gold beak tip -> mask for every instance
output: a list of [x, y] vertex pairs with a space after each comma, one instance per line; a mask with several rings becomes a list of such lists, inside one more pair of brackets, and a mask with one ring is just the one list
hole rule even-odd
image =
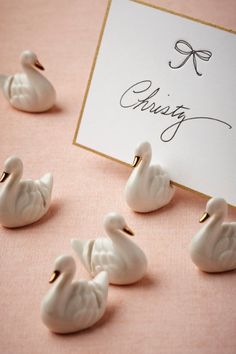
[[60, 272], [58, 271], [54, 271], [51, 276], [49, 280], [49, 282], [50, 284], [54, 282], [58, 277], [60, 274]]
[[200, 219], [199, 222], [202, 223], [207, 220], [210, 216], [207, 212], [205, 212]]
[[5, 172], [3, 172], [0, 178], [0, 183], [4, 182], [8, 177], [9, 175], [9, 173]]
[[41, 63], [37, 60], [34, 64], [37, 68], [41, 70], [45, 70], [45, 69]]
[[137, 154], [134, 158], [134, 160], [132, 166], [134, 168], [138, 165], [141, 159], [139, 155], [138, 157]]
[[130, 236], [134, 236], [135, 235], [133, 231], [127, 226], [126, 225], [123, 229], [124, 232]]

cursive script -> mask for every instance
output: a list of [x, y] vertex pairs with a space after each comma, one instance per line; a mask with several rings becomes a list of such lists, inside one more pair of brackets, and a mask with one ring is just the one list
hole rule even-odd
[[153, 90], [151, 80], [144, 80], [136, 83], [129, 87], [122, 95], [120, 99], [120, 106], [123, 108], [130, 108], [134, 110], [138, 109], [143, 112], [143, 111], [147, 111], [152, 114], [162, 116], [168, 116], [175, 119], [176, 121], [161, 132], [160, 139], [164, 142], [169, 142], [174, 139], [176, 135], [180, 128], [188, 122], [192, 121], [201, 120], [209, 120], [222, 125], [232, 130], [232, 126], [226, 122], [219, 119], [206, 116], [189, 117], [187, 114], [190, 112], [190, 108], [182, 104], [172, 107], [169, 105], [162, 105], [157, 102], [158, 98], [157, 97], [160, 92], [161, 88], [159, 87]]

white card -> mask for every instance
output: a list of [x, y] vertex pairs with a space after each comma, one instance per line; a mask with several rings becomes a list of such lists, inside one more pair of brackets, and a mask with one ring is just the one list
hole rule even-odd
[[229, 204], [236, 205], [236, 119], [235, 115], [236, 109], [236, 37], [234, 33], [179, 16], [132, 0], [112, 0], [110, 5], [105, 27], [90, 79], [74, 141], [78, 145], [125, 163], [132, 164], [135, 146], [143, 141], [149, 141], [153, 149], [153, 163], [159, 163], [168, 170], [171, 180], [183, 186], [210, 196], [220, 196], [225, 198]]

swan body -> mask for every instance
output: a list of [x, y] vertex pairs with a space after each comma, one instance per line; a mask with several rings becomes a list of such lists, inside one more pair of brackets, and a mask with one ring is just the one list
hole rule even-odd
[[236, 222], [227, 223], [223, 221], [227, 213], [227, 204], [224, 199], [218, 198], [213, 198], [208, 201], [206, 208], [206, 211], [200, 221], [203, 222], [207, 219], [209, 220], [192, 239], [190, 247], [190, 253], [192, 260], [200, 270], [207, 272], [222, 272], [232, 270], [236, 268]]
[[133, 232], [127, 227], [123, 217], [116, 213], [110, 213], [105, 217], [104, 226], [108, 237], [104, 237], [93, 240], [82, 240], [72, 239], [72, 247], [78, 255], [86, 270], [93, 276], [94, 276], [104, 269], [109, 273], [109, 282], [113, 284], [124, 285], [136, 282], [144, 276], [147, 266], [147, 260], [143, 251], [132, 241], [131, 241], [129, 236], [133, 235]]
[[21, 54], [20, 59], [23, 70], [23, 73], [18, 73], [14, 75], [8, 76], [0, 75], [0, 86], [2, 89], [5, 97], [14, 108], [24, 111], [29, 112], [43, 112], [48, 110], [54, 105], [56, 97], [56, 92], [52, 85], [37, 69], [44, 70], [43, 66], [39, 62], [36, 55], [32, 51], [26, 50]]
[[82, 330], [92, 326], [102, 317], [106, 309], [108, 290], [108, 275], [105, 271], [98, 274], [94, 279], [89, 281], [83, 280], [72, 281], [76, 268], [74, 259], [70, 256], [66, 256], [65, 255], [57, 258], [55, 262], [55, 270], [53, 273], [49, 282], [54, 284], [43, 299], [41, 306], [41, 317], [43, 322], [52, 332], [59, 333], [70, 333]]
[[171, 186], [169, 177], [166, 171], [159, 165], [154, 165], [150, 166], [152, 151], [151, 146], [147, 141], [138, 146], [135, 152], [135, 157], [133, 165], [134, 168], [127, 182], [125, 189], [125, 194], [126, 202], [133, 211], [140, 212], [150, 212], [158, 209], [169, 203], [173, 196], [175, 191], [175, 187]]
[[47, 173], [40, 180], [21, 180], [23, 172], [23, 166], [22, 162], [18, 157], [12, 156], [5, 161], [4, 170], [0, 179], [0, 222], [4, 227], [14, 228], [30, 224], [40, 219], [48, 210], [50, 205], [52, 188], [53, 186], [53, 178], [51, 173]]

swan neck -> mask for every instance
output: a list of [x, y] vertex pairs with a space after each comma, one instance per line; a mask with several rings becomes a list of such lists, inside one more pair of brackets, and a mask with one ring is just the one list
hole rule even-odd
[[71, 272], [63, 273], [61, 274], [59, 279], [58, 280], [55, 285], [55, 288], [62, 290], [62, 289], [66, 289], [68, 284], [70, 284], [72, 281], [75, 271], [69, 271]]
[[209, 222], [209, 224], [222, 224], [222, 223], [224, 220], [226, 216], [226, 214], [223, 210], [222, 212], [216, 213], [211, 216]]
[[14, 185], [16, 188], [22, 176], [23, 172], [22, 168], [21, 170], [13, 171], [15, 172], [11, 173], [6, 182], [6, 188], [12, 188]]
[[26, 64], [22, 64], [22, 67], [25, 73], [30, 79], [31, 81], [35, 79], [39, 80], [37, 79], [44, 77], [38, 70], [33, 67]]
[[212, 242], [212, 245], [214, 245], [217, 240], [221, 237], [220, 228], [224, 218], [224, 215], [222, 214], [216, 214], [212, 215], [203, 230], [205, 231], [204, 236], [204, 241], [207, 239]]
[[151, 154], [149, 154], [151, 153], [147, 154], [143, 157], [142, 158], [140, 163], [138, 167], [138, 171], [141, 173], [145, 171], [149, 166], [151, 161]]
[[73, 276], [73, 274], [68, 274], [62, 273], [60, 276], [52, 286], [49, 291], [47, 295], [47, 304], [51, 309], [51, 311], [55, 311], [62, 315], [64, 312], [65, 307], [71, 292], [71, 284]]

